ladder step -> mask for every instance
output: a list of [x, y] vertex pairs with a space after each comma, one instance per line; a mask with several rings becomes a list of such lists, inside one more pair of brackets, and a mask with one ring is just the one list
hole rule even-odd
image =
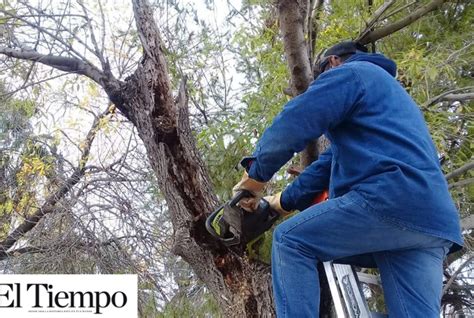
[[380, 277], [379, 275], [376, 275], [358, 272], [357, 274], [359, 281], [364, 283], [369, 284], [377, 285], [381, 286], [381, 282]]

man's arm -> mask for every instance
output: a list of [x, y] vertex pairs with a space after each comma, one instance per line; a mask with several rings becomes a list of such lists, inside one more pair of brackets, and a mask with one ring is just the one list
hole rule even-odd
[[309, 142], [319, 137], [330, 128], [335, 127], [351, 114], [360, 99], [363, 95], [365, 90], [356, 73], [350, 67], [340, 66], [324, 73], [310, 86], [306, 92], [296, 97], [286, 104], [280, 114], [276, 116], [271, 126], [267, 128], [258, 143], [253, 156], [243, 160], [242, 164], [247, 170], [250, 177], [258, 181], [266, 182], [296, 153], [302, 151]]
[[317, 161], [315, 161], [302, 172], [281, 194], [280, 202], [281, 206], [284, 210], [289, 211], [297, 209], [301, 211], [312, 205], [317, 194], [327, 189], [328, 189], [330, 176], [332, 157], [332, 152], [330, 147], [325, 152], [320, 155]]

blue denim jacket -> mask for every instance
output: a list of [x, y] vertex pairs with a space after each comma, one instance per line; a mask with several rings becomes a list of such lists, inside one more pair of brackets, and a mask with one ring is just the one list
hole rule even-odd
[[252, 157], [242, 162], [246, 166], [250, 177], [260, 181], [268, 181], [294, 154], [303, 150], [308, 143], [324, 134], [331, 141], [331, 147], [282, 192], [281, 203], [285, 209], [304, 209], [309, 206], [316, 193], [329, 187], [330, 197], [338, 197], [354, 189], [364, 196], [381, 218], [405, 228], [450, 240], [455, 243], [453, 250], [458, 249], [463, 243], [458, 212], [449, 193], [447, 183], [439, 165], [437, 153], [422, 115], [416, 104], [394, 77], [396, 73], [396, 64], [382, 55], [358, 53], [354, 55], [342, 65], [325, 72], [316, 80], [312, 82], [307, 91], [288, 102], [263, 134]]

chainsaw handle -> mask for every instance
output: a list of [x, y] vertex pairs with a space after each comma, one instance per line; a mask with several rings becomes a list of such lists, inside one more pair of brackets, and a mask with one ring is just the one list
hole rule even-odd
[[239, 190], [234, 196], [229, 203], [230, 206], [236, 206], [242, 198], [251, 197], [253, 197], [252, 193], [250, 191], [246, 190]]

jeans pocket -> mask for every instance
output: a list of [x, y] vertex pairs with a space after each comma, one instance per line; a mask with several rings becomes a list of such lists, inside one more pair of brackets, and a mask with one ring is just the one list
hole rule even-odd
[[348, 206], [351, 205], [355, 205], [361, 208], [365, 209], [369, 208], [366, 200], [364, 197], [354, 190], [351, 191], [336, 199], [336, 203], [339, 208], [343, 208]]

